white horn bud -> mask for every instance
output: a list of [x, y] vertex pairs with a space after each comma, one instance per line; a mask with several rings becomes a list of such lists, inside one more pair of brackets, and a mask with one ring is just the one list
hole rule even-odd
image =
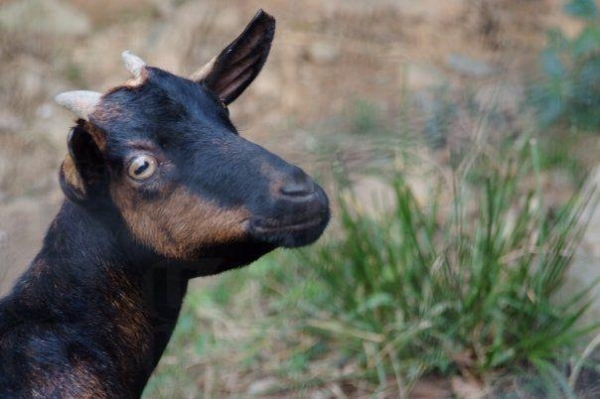
[[134, 78], [139, 78], [141, 73], [142, 69], [146, 64], [142, 59], [128, 50], [122, 53], [122, 59], [125, 66], [128, 71], [132, 74]]
[[89, 117], [100, 101], [102, 94], [97, 92], [89, 91], [71, 91], [69, 92], [61, 93], [54, 97], [54, 100], [60, 105], [73, 112], [78, 117], [89, 121]]

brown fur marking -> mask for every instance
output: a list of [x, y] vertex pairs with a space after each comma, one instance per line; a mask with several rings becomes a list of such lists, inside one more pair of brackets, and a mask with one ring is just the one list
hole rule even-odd
[[126, 386], [130, 377], [128, 371], [138, 368], [144, 360], [140, 356], [148, 351], [151, 340], [152, 330], [150, 323], [150, 316], [145, 308], [143, 296], [139, 289], [133, 286], [126, 276], [107, 267], [106, 269], [110, 290], [105, 302], [114, 310], [110, 314], [112, 327], [114, 326], [113, 335], [119, 346], [126, 349], [118, 356], [119, 374], [122, 384]]
[[82, 196], [85, 196], [86, 192], [82, 179], [78, 172], [76, 168], [73, 160], [71, 156], [67, 155], [64, 160], [61, 166], [61, 170], [64, 177], [66, 181], [70, 186], [74, 187], [76, 191], [80, 192]]
[[267, 178], [270, 182], [269, 190], [273, 198], [276, 198], [280, 195], [281, 187], [285, 184], [283, 175], [276, 170], [272, 165], [267, 162], [262, 162], [260, 168], [261, 174]]
[[122, 215], [136, 239], [163, 255], [184, 260], [191, 260], [205, 247], [230, 242], [243, 237], [245, 233], [245, 224], [251, 214], [246, 209], [224, 209], [191, 193], [183, 187], [178, 187], [168, 194], [159, 195], [159, 199], [152, 201], [143, 200], [132, 185], [125, 181], [111, 188], [111, 194], [114, 202], [120, 210]]
[[132, 349], [132, 353], [141, 353], [147, 349], [148, 345], [148, 338], [151, 333], [151, 328], [149, 322], [149, 317], [143, 309], [144, 305], [142, 293], [135, 287], [130, 282], [124, 275], [113, 271], [107, 266], [107, 270], [111, 297], [106, 299], [115, 311], [116, 317], [113, 321], [119, 332], [118, 336], [121, 337], [126, 346]]
[[104, 387], [104, 382], [96, 375], [90, 371], [90, 366], [86, 362], [79, 359], [74, 359], [69, 369], [62, 372], [58, 372], [48, 375], [46, 370], [33, 370], [33, 372], [29, 377], [32, 383], [31, 386], [35, 388], [31, 392], [31, 398], [38, 399], [44, 399], [50, 397], [58, 397], [68, 399], [97, 399], [110, 398]]

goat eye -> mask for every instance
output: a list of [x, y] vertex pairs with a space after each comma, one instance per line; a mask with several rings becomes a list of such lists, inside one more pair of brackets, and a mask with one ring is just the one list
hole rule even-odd
[[140, 155], [134, 157], [130, 162], [128, 168], [128, 173], [131, 178], [137, 180], [145, 180], [149, 178], [154, 174], [156, 170], [158, 165], [156, 160], [154, 157], [147, 155]]

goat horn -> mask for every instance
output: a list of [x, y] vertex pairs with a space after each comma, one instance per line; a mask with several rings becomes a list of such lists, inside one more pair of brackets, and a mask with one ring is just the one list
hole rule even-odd
[[100, 101], [102, 94], [97, 92], [89, 91], [72, 91], [59, 94], [53, 98], [60, 105], [73, 112], [78, 117], [89, 121], [89, 117]]
[[146, 63], [139, 57], [134, 54], [128, 50], [127, 50], [122, 53], [122, 59], [125, 66], [128, 71], [132, 74], [134, 78], [138, 78], [140, 76], [142, 68], [146, 66]]

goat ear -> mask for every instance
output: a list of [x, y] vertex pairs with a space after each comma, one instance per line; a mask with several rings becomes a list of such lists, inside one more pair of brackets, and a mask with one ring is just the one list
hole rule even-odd
[[248, 86], [260, 72], [268, 56], [275, 31], [275, 19], [261, 9], [257, 13], [242, 33], [218, 55], [192, 75], [191, 79], [204, 84], [210, 89], [227, 105], [234, 101]]
[[68, 139], [68, 145], [69, 153], [61, 165], [59, 178], [61, 187], [65, 195], [72, 201], [81, 205], [89, 203], [94, 200], [103, 198], [107, 185], [107, 172], [101, 151], [91, 135], [80, 125], [71, 130]]

